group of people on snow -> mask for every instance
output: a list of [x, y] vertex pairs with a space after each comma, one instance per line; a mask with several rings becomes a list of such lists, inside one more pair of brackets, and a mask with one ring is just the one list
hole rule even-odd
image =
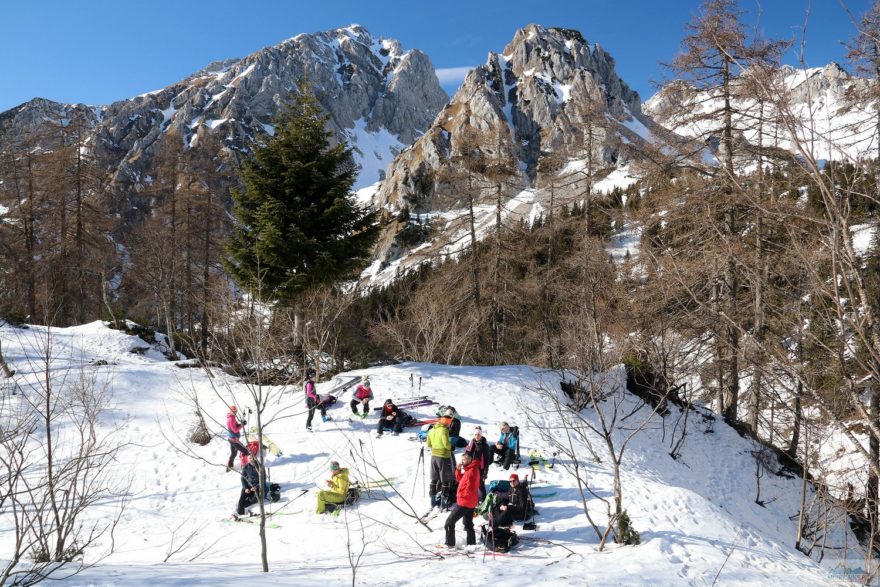
[[[463, 521], [468, 546], [476, 544], [474, 525], [475, 510], [487, 497], [486, 482], [492, 462], [508, 470], [517, 457], [519, 437], [507, 422], [501, 422], [499, 439], [491, 445], [484, 436], [481, 425], [475, 426], [472, 439], [466, 440], [461, 435], [461, 419], [454, 407], [444, 407], [437, 422], [426, 431], [425, 444], [431, 455], [429, 492], [433, 516], [445, 511], [450, 511], [445, 523], [446, 546], [455, 546], [455, 528], [459, 520]], [[226, 470], [232, 470], [236, 455], [241, 456], [241, 492], [236, 509], [237, 515], [243, 515], [246, 508], [258, 501], [262, 447], [255, 441], [245, 446], [240, 438], [247, 421], [238, 418], [237, 406], [231, 405], [227, 417], [227, 438], [231, 448]], [[508, 527], [518, 520], [524, 520], [534, 507], [525, 484], [520, 483], [519, 476], [515, 472], [509, 476], [509, 491], [493, 501], [494, 506], [489, 513], [489, 523], [494, 527]], [[330, 464], [330, 478], [326, 481], [327, 489], [320, 490], [317, 495], [316, 513], [326, 513], [347, 502], [350, 486], [349, 470], [333, 460]], [[378, 410], [377, 436], [389, 430], [394, 436], [402, 433], [407, 415], [388, 398]], [[317, 391], [315, 369], [308, 368], [304, 384], [305, 399], [308, 412], [306, 427], [310, 432], [315, 410], [320, 411], [323, 422], [328, 420], [325, 403]], [[353, 416], [365, 419], [369, 416], [370, 404], [374, 397], [369, 376], [364, 375], [354, 393], [349, 405]], [[456, 465], [455, 451], [460, 448], [465, 449]], [[272, 491], [267, 485], [262, 493], [268, 497]]]

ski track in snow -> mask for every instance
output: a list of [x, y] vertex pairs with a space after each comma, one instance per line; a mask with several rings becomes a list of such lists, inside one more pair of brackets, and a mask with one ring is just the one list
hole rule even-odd
[[[327, 463], [335, 459], [350, 469], [352, 479], [378, 478], [359, 455], [374, 455], [383, 475], [395, 477], [395, 488], [421, 515], [428, 507], [418, 463], [420, 445], [402, 436], [375, 438], [375, 411], [365, 422], [348, 420], [349, 390], [329, 412], [335, 419], [323, 424], [316, 415], [315, 432], [306, 433], [302, 392], [297, 385], [268, 408], [268, 415], [284, 416], [264, 428], [285, 454], [269, 460], [271, 480], [283, 484], [283, 501], [266, 507], [278, 512], [268, 529], [270, 575], [260, 574], [258, 526], [227, 521], [239, 496], [239, 476], [223, 472], [229, 446], [222, 437], [194, 450], [200, 460], [180, 454], [168, 444], [182, 444], [193, 418], [182, 391], [196, 392], [211, 419], [209, 429], [222, 435], [228, 402], [247, 408], [244, 387], [216, 373], [217, 397], [202, 370], [177, 368], [154, 350], [134, 355], [129, 350], [147, 343], [96, 323], [52, 331], [56, 375], [72, 366], [111, 382], [113, 405], [101, 421], [106, 431], [117, 425], [116, 439], [129, 442], [113, 465], [120, 478], [131, 479], [132, 499], [115, 534], [117, 551], [97, 566], [61, 585], [231, 585], [257, 581], [262, 585], [350, 585], [346, 524], [354, 541], [355, 555], [364, 546], [356, 583], [367, 585], [424, 585], [520, 583], [526, 576], [543, 585], [711, 585], [721, 569], [718, 585], [835, 585], [834, 564], [840, 553], [828, 554], [823, 568], [792, 548], [801, 481], [765, 473], [760, 484], [766, 507], [755, 505], [754, 446], [707, 412], [691, 412], [679, 460], [670, 457], [679, 410], [673, 406], [666, 418], [655, 417], [628, 447], [623, 464], [623, 502], [643, 540], [636, 548], [609, 544], [606, 552], [596, 552], [597, 539], [584, 518], [579, 492], [561, 457], [555, 468], [536, 472], [537, 479], [555, 484], [556, 495], [538, 500], [538, 531], [519, 534], [542, 537], [565, 546], [525, 541], [508, 557], [457, 554], [442, 561], [430, 553], [443, 539], [443, 515], [432, 521], [430, 532], [383, 499], [367, 499], [338, 517], [313, 514], [316, 490], [328, 478]], [[387, 396], [399, 399], [425, 394], [456, 407], [463, 417], [462, 434], [469, 438], [475, 425], [481, 425], [491, 443], [502, 419], [521, 427], [523, 462], [530, 448], [537, 448], [550, 460], [545, 435], [559, 435], [559, 418], [535, 389], [558, 395], [559, 374], [522, 366], [462, 367], [406, 363], [344, 374], [340, 377], [370, 373], [377, 407]], [[19, 370], [16, 380], [25, 392], [41, 367], [25, 358], [35, 356], [46, 328], [0, 329], [5, 358]], [[612, 499], [613, 476], [599, 440], [592, 438], [602, 462], [595, 462], [583, 445], [578, 450], [589, 485], [601, 499]], [[190, 532], [197, 532], [196, 545], [160, 565], [169, 550]], [[855, 543], [851, 534], [839, 524], [829, 532], [829, 544]], [[410, 509], [391, 487], [372, 490], [406, 511]], [[603, 503], [593, 496], [589, 510], [600, 525], [604, 525]], [[417, 417], [433, 416], [433, 405], [409, 411]], [[109, 515], [115, 504], [102, 503], [93, 514]], [[507, 478], [508, 472], [492, 466], [489, 479]], [[633, 396], [622, 397], [625, 411], [638, 407]], [[0, 553], [11, 533], [0, 525]], [[619, 367], [609, 374], [617, 386], [624, 380]], [[185, 561], [203, 547], [208, 551], [194, 563]], [[861, 555], [854, 551], [849, 567], [859, 566]], [[326, 393], [335, 383], [325, 380], [318, 389]], [[90, 366], [93, 359], [107, 360], [108, 366]], [[430, 474], [430, 456], [426, 453], [424, 472]], [[463, 528], [458, 524], [458, 543], [464, 544]]]

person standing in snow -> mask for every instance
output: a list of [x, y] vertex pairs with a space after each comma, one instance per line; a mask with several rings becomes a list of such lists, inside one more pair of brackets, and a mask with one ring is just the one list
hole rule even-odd
[[331, 479], [327, 480], [326, 483], [330, 489], [319, 491], [317, 497], [317, 506], [316, 513], [323, 514], [326, 510], [328, 504], [340, 505], [345, 502], [348, 492], [350, 483], [349, 478], [349, 472], [347, 468], [341, 468], [340, 464], [336, 461], [332, 461], [330, 465]]
[[476, 426], [472, 440], [468, 443], [465, 449], [465, 453], [470, 455], [474, 461], [478, 462], [480, 469], [480, 481], [478, 489], [478, 496], [481, 503], [486, 498], [486, 492], [485, 481], [487, 477], [492, 458], [492, 452], [485, 438], [482, 434], [482, 430], [480, 426]]
[[449, 439], [449, 433], [448, 428], [452, 420], [444, 415], [428, 432], [425, 445], [431, 450], [431, 472], [429, 489], [432, 508], [445, 509], [451, 500], [450, 493], [454, 476], [453, 474], [454, 462], [452, 458], [452, 449]]
[[[368, 374], [361, 377], [361, 383], [357, 388], [354, 394], [354, 399], [351, 400], [350, 405], [352, 411], [354, 415], [359, 415], [363, 420], [369, 415], [369, 403], [374, 397], [371, 389], [371, 385]], [[360, 403], [362, 407], [362, 414], [359, 414], [357, 407]]]
[[247, 455], [247, 450], [240, 440], [242, 429], [246, 424], [246, 420], [239, 421], [237, 417], [237, 406], [231, 405], [228, 412], [226, 421], [227, 429], [227, 438], [229, 442], [231, 451], [226, 468], [227, 472], [232, 470], [236, 454]]
[[307, 375], [307, 379], [304, 385], [304, 389], [306, 398], [306, 405], [308, 409], [308, 415], [306, 425], [307, 431], [312, 431], [312, 422], [316, 408], [320, 410], [322, 419], [325, 423], [329, 419], [326, 414], [326, 410], [317, 392], [315, 381], [315, 370], [310, 368]]
[[447, 548], [454, 548], [456, 543], [455, 536], [455, 526], [458, 520], [462, 519], [466, 532], [466, 544], [473, 547], [476, 543], [473, 519], [475, 509], [478, 503], [478, 490], [480, 475], [479, 464], [467, 454], [463, 454], [461, 460], [461, 464], [455, 469], [455, 477], [458, 482], [458, 487], [455, 506], [445, 522], [446, 537], [445, 542]]

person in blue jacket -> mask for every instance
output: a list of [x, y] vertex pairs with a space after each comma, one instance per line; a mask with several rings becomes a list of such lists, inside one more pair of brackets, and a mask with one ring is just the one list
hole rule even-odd
[[497, 457], [494, 462], [501, 465], [506, 470], [508, 470], [516, 455], [518, 441], [507, 422], [501, 422], [501, 434], [498, 440], [492, 449], [493, 457]]

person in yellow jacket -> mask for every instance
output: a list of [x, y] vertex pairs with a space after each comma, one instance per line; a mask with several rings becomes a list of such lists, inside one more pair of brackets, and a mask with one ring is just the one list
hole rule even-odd
[[439, 510], [445, 509], [452, 503], [451, 496], [451, 490], [454, 477], [454, 462], [452, 456], [452, 448], [449, 437], [449, 426], [451, 422], [451, 418], [444, 416], [429, 430], [426, 440], [426, 445], [431, 451], [431, 463], [430, 492], [432, 511], [435, 507]]
[[350, 483], [349, 478], [349, 472], [347, 468], [341, 468], [339, 462], [333, 461], [330, 464], [331, 478], [325, 482], [331, 488], [328, 490], [322, 490], [317, 493], [317, 507], [316, 511], [319, 515], [325, 512], [327, 503], [337, 505], [344, 503], [348, 493]]

